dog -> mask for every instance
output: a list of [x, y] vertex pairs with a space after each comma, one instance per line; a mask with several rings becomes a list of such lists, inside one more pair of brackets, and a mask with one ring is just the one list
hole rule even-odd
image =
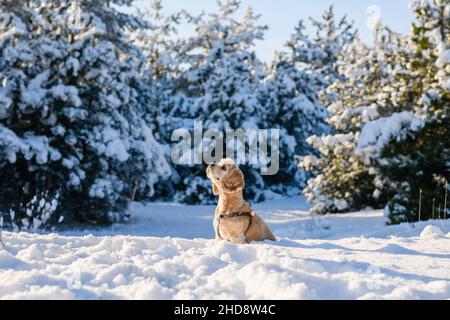
[[244, 188], [245, 184], [243, 173], [230, 158], [223, 159], [217, 164], [213, 163], [209, 164], [206, 170], [207, 177], [212, 181], [212, 191], [214, 195], [219, 196], [218, 204], [215, 210], [215, 214], [213, 223], [216, 240], [225, 240], [234, 243], [249, 243], [253, 241], [258, 241], [269, 240], [276, 241], [275, 237], [269, 228], [246, 201], [244, 201], [242, 192]]

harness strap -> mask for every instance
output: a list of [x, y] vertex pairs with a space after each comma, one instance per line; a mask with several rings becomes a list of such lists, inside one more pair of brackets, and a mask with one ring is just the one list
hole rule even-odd
[[251, 212], [237, 212], [233, 213], [225, 214], [220, 214], [217, 218], [217, 235], [218, 235], [220, 239], [224, 240], [220, 233], [220, 222], [222, 219], [229, 218], [240, 217], [245, 216], [249, 218], [249, 222], [247, 227], [243, 234], [247, 233], [250, 228], [252, 224], [253, 218], [253, 216]]

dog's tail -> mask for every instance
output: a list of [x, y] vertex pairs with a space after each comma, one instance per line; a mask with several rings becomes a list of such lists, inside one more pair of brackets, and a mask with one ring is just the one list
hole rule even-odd
[[268, 231], [267, 234], [267, 239], [273, 241], [277, 241], [276, 237], [274, 236], [270, 229], [266, 230]]

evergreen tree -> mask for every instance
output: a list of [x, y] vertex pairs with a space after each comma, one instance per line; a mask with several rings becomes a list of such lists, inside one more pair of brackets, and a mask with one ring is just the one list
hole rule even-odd
[[[235, 18], [239, 9], [239, 1], [230, 0], [218, 3], [220, 12], [207, 16], [189, 17], [189, 21], [194, 25], [195, 35], [186, 39], [181, 44], [177, 58], [179, 63], [185, 65], [185, 71], [181, 73], [177, 83], [176, 99], [172, 105], [171, 114], [179, 119], [178, 126], [184, 126], [193, 130], [193, 122], [197, 120], [203, 122], [203, 130], [212, 129], [217, 129], [224, 133], [228, 129], [257, 129], [260, 122], [260, 118], [264, 111], [263, 107], [258, 100], [258, 90], [263, 74], [263, 64], [257, 59], [253, 50], [254, 41], [262, 39], [265, 27], [257, 24], [258, 17], [249, 7], [240, 21]], [[213, 201], [210, 182], [204, 174], [204, 165], [186, 165], [176, 165], [177, 176], [180, 178], [175, 186], [176, 191], [175, 200], [190, 203]], [[242, 168], [248, 183], [244, 191], [247, 198], [258, 200], [263, 198], [262, 192], [264, 185], [257, 167], [244, 165]], [[238, 144], [239, 149], [246, 147]]]
[[[396, 84], [402, 87], [394, 100], [399, 112], [366, 125], [361, 135], [360, 148], [371, 155], [372, 161], [386, 180], [390, 182], [397, 192], [385, 208], [389, 223], [398, 223], [406, 221], [417, 221], [419, 217], [419, 202], [421, 202], [420, 220], [443, 215], [437, 212], [438, 204], [444, 202], [445, 182], [449, 180], [450, 146], [449, 136], [450, 88], [449, 82], [450, 66], [450, 2], [446, 0], [412, 1], [410, 5], [416, 14], [417, 21], [414, 25], [407, 50], [400, 51], [397, 58], [398, 64], [395, 73], [398, 80]], [[399, 90], [394, 87], [388, 87], [387, 90]], [[437, 205], [433, 213], [433, 200]]]
[[157, 143], [142, 116], [147, 112], [147, 104], [142, 97], [144, 79], [141, 70], [143, 60], [140, 50], [125, 36], [138, 28], [147, 28], [148, 24], [139, 18], [117, 11], [111, 4], [130, 5], [131, 1], [124, 0], [108, 1], [77, 0], [73, 1], [36, 1], [1, 1], [0, 7], [0, 212], [11, 212], [9, 219], [17, 228], [28, 227], [36, 228], [59, 219], [51, 214], [56, 210], [69, 221], [105, 223], [126, 215], [127, 206], [133, 193], [143, 200], [149, 198], [158, 179], [168, 173], [168, 166]]
[[306, 178], [304, 171], [298, 169], [296, 157], [312, 153], [312, 148], [306, 141], [308, 137], [315, 134], [319, 135], [329, 131], [329, 127], [325, 121], [328, 113], [319, 100], [318, 94], [319, 88], [315, 84], [315, 75], [300, 69], [291, 59], [292, 55], [280, 53], [274, 61], [268, 78], [261, 87], [260, 94], [260, 100], [266, 111], [263, 118], [264, 128], [280, 129], [280, 146], [279, 150], [280, 164], [279, 172], [273, 176], [267, 176], [263, 178], [273, 191], [284, 194], [295, 194], [299, 192], [299, 187], [305, 184]]
[[377, 29], [374, 46], [369, 48], [356, 39], [352, 44], [345, 47], [341, 55], [338, 80], [327, 88], [327, 96], [333, 98], [328, 100], [330, 116], [327, 121], [333, 127], [334, 131], [333, 135], [313, 136], [307, 140], [319, 151], [319, 156], [313, 155], [305, 157], [301, 163], [302, 167], [316, 176], [309, 180], [304, 192], [308, 200], [314, 204], [313, 211], [320, 213], [335, 212], [343, 212], [360, 209], [368, 206], [375, 207], [383, 206], [390, 191], [374, 167], [370, 165], [369, 158], [357, 150], [360, 132], [364, 124], [394, 111], [390, 103], [390, 93], [383, 91], [385, 87], [394, 81], [392, 71], [395, 61], [394, 54], [402, 44], [403, 39], [380, 25]]
[[340, 20], [335, 17], [333, 4], [323, 12], [321, 21], [310, 18], [314, 32], [314, 37], [311, 39], [305, 31], [304, 22], [301, 20], [297, 26], [295, 34], [292, 36], [287, 45], [292, 53], [293, 60], [297, 63], [303, 63], [306, 69], [314, 72], [317, 76], [318, 85], [323, 89], [341, 77], [338, 70], [338, 60], [343, 47], [353, 41], [357, 35], [357, 31], [353, 26], [353, 22], [348, 20], [344, 15]]
[[280, 172], [275, 176], [265, 177], [274, 190], [285, 194], [289, 191], [294, 194], [298, 187], [304, 187], [309, 175], [303, 170], [299, 170], [297, 160], [301, 157], [315, 152], [307, 140], [308, 136], [328, 134], [330, 129], [326, 122], [328, 114], [320, 99], [320, 94], [329, 85], [339, 77], [337, 66], [338, 58], [344, 46], [352, 42], [357, 32], [345, 16], [338, 21], [334, 14], [332, 5], [323, 13], [321, 22], [310, 18], [315, 34], [313, 38], [307, 34], [304, 21], [300, 20], [297, 27], [285, 46], [287, 51], [278, 54], [272, 64], [271, 72], [261, 95], [261, 99], [266, 107], [267, 113], [265, 121], [268, 127], [281, 129], [280, 152]]
[[[140, 17], [151, 23], [151, 28], [140, 28], [131, 34], [133, 42], [142, 49], [146, 60], [143, 66], [147, 81], [141, 96], [148, 106], [145, 116], [147, 125], [151, 126], [156, 139], [165, 145], [164, 156], [169, 160], [170, 154], [171, 133], [177, 128], [185, 126], [183, 122], [184, 118], [177, 112], [178, 107], [182, 104], [186, 97], [179, 90], [182, 71], [182, 57], [184, 53], [182, 47], [184, 40], [178, 34], [178, 28], [183, 19], [189, 18], [188, 14], [182, 11], [167, 15], [163, 13], [162, 0], [152, 0], [149, 7], [139, 12]], [[172, 165], [171, 174], [157, 184], [153, 198], [171, 200], [175, 193], [174, 184], [179, 183], [180, 177]]]

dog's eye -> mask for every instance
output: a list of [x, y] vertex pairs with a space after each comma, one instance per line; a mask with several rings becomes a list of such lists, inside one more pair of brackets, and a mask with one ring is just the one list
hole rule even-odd
[[224, 166], [221, 166], [221, 169], [225, 171], [227, 170], [227, 169], [226, 165], [222, 165]]

